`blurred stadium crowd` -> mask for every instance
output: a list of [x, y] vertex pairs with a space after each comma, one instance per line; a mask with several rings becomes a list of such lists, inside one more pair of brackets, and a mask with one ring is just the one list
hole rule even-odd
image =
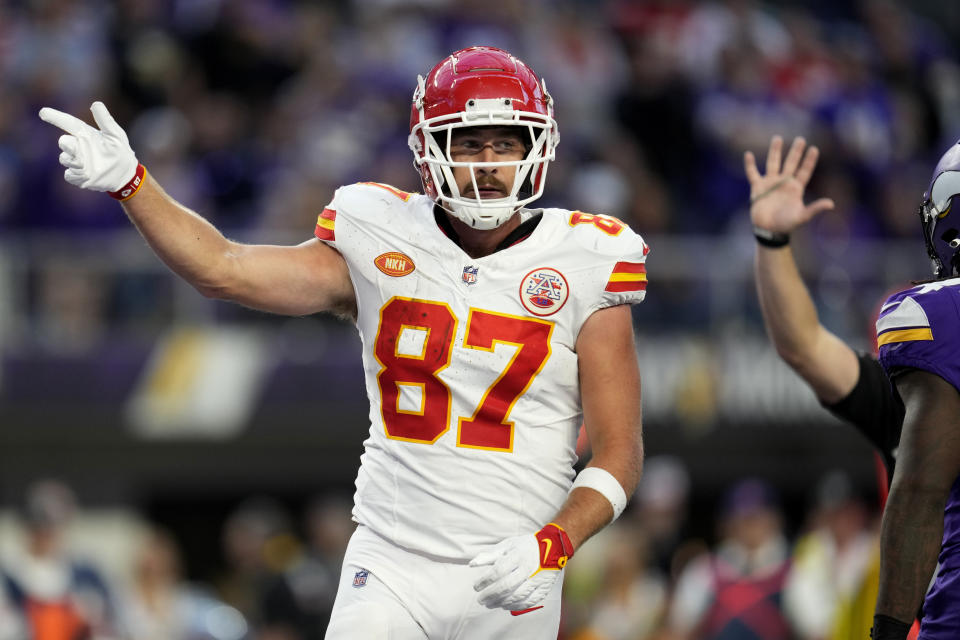
[[[811, 490], [802, 523], [791, 527], [776, 489], [758, 477], [743, 478], [726, 489], [713, 514], [717, 529], [705, 538], [692, 530], [691, 484], [683, 461], [669, 456], [649, 457], [641, 485], [624, 515], [578, 551], [565, 576], [561, 640], [685, 640], [714, 637], [724, 627], [728, 637], [811, 640], [864, 638], [872, 619], [878, 567], [878, 515], [872, 503], [858, 493], [843, 471], [828, 472]], [[119, 639], [142, 640], [306, 640], [321, 639], [333, 605], [342, 557], [352, 529], [348, 496], [332, 493], [313, 497], [298, 513], [269, 496], [253, 495], [239, 503], [222, 522], [217, 560], [208, 575], [190, 575], [175, 535], [134, 511], [84, 510], [67, 484], [42, 478], [30, 486], [16, 519], [0, 517], [0, 640]]]
[[824, 151], [816, 191], [829, 193], [839, 204], [829, 232], [874, 236], [912, 234], [917, 184], [926, 184], [929, 162], [960, 128], [960, 75], [949, 25], [889, 0], [766, 4], [752, 0], [639, 2], [383, 0], [341, 2], [126, 0], [116, 1], [36, 0], [4, 3], [0, 11], [0, 83], [5, 97], [0, 114], [0, 221], [3, 229], [53, 229], [83, 232], [127, 225], [122, 216], [104, 215], [103, 199], [57, 186], [57, 149], [37, 142], [51, 137], [35, 114], [41, 104], [84, 115], [94, 97], [102, 98], [130, 132], [134, 150], [171, 193], [227, 229], [284, 229], [306, 236], [335, 186], [371, 178], [411, 190], [419, 188], [405, 140], [413, 82], [449, 51], [477, 42], [501, 46], [525, 59], [544, 77], [556, 99], [562, 141], [545, 202], [627, 218], [644, 235], [667, 231], [710, 233], [725, 231], [747, 195], [741, 161], [743, 149], [764, 150], [771, 134], [805, 135]]
[[[561, 141], [542, 203], [619, 216], [644, 235], [747, 237], [742, 151], [764, 151], [772, 134], [804, 135], [823, 150], [811, 191], [835, 199], [836, 211], [815, 222], [809, 236], [840, 260], [856, 261], [855, 240], [909, 238], [921, 252], [914, 213], [934, 159], [960, 135], [960, 14], [951, 3], [898, 3], [890, 0], [766, 2], [751, 1], [358, 0], [333, 2], [268, 0], [8, 0], [0, 5], [0, 232], [7, 242], [52, 237], [94, 240], [129, 231], [129, 224], [109, 198], [71, 188], [61, 180], [54, 134], [35, 116], [41, 105], [85, 115], [93, 99], [102, 99], [128, 131], [139, 158], [170, 193], [233, 235], [300, 240], [310, 236], [317, 215], [339, 185], [367, 179], [419, 190], [405, 138], [414, 79], [450, 51], [475, 43], [501, 46], [520, 56], [544, 76], [556, 102]], [[735, 612], [756, 604], [758, 627], [808, 640], [861, 637], [872, 616], [877, 508], [840, 473], [824, 477], [797, 514], [785, 515], [774, 488], [752, 479], [730, 487], [714, 513], [694, 514], [683, 461], [651, 458], [634, 504], [620, 522], [584, 547], [568, 570], [562, 635], [569, 640], [700, 639]], [[27, 620], [46, 626], [36, 639], [75, 638], [88, 626], [94, 638], [291, 640], [321, 637], [349, 527], [345, 497], [322, 496], [296, 513], [270, 498], [251, 497], [224, 520], [217, 559], [202, 568], [185, 566], [175, 537], [136, 515], [116, 528], [130, 538], [87, 537], [88, 563], [67, 554], [85, 514], [65, 485], [40, 481], [0, 526], [0, 640], [27, 637]], [[37, 331], [67, 303], [50, 294], [32, 317]], [[50, 288], [71, 282], [68, 265], [48, 272]], [[694, 515], [716, 524], [708, 536], [688, 528]], [[150, 305], [127, 290], [128, 315]], [[729, 596], [722, 611], [711, 604], [720, 588]], [[737, 591], [745, 575], [763, 590]], [[658, 305], [653, 286], [646, 307]]]

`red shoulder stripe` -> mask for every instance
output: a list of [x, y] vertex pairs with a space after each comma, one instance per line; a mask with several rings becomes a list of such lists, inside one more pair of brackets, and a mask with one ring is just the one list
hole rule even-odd
[[607, 283], [604, 291], [617, 293], [622, 292], [646, 291], [646, 281], [612, 281]]
[[317, 224], [315, 230], [315, 236], [319, 239], [327, 241], [335, 241], [335, 225], [336, 213], [335, 209], [325, 208], [318, 217]]
[[605, 291], [610, 292], [626, 292], [645, 291], [647, 280], [645, 264], [643, 263], [621, 261], [616, 263], [605, 287]]
[[646, 273], [645, 263], [624, 262], [620, 262], [616, 263], [613, 269], [613, 273]]

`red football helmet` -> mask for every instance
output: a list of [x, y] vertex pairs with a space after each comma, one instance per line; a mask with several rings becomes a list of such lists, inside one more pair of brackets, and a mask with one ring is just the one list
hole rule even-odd
[[[418, 85], [413, 96], [408, 144], [415, 155], [415, 165], [420, 172], [425, 192], [447, 210], [474, 228], [487, 229], [497, 227], [511, 217], [518, 208], [540, 197], [543, 192], [548, 163], [554, 159], [558, 138], [557, 125], [553, 115], [553, 102], [543, 82], [530, 67], [506, 51], [492, 47], [471, 47], [453, 53], [435, 66], [425, 78], [418, 76]], [[523, 159], [516, 161], [478, 162], [453, 162], [450, 153], [451, 130], [459, 128], [491, 125], [521, 126], [530, 148]], [[475, 184], [476, 197], [463, 197], [451, 173], [454, 167], [483, 167], [514, 167], [516, 175], [511, 193], [505, 198], [481, 199]]]

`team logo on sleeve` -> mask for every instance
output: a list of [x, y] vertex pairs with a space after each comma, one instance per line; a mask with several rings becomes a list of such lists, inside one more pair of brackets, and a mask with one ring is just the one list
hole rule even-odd
[[462, 281], [468, 285], [472, 285], [478, 283], [478, 275], [479, 267], [469, 266], [465, 266], [463, 270], [462, 277]]
[[386, 275], [394, 277], [401, 277], [409, 274], [414, 271], [415, 265], [410, 257], [400, 252], [387, 252], [377, 257], [374, 262], [378, 269]]
[[564, 276], [554, 268], [539, 268], [527, 274], [521, 282], [519, 293], [521, 302], [526, 310], [537, 316], [547, 316], [555, 313], [560, 310], [567, 300], [569, 295], [569, 286]]

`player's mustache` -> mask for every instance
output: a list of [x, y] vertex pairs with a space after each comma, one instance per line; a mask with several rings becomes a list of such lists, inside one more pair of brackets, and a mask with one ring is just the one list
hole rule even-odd
[[[506, 188], [504, 184], [494, 178], [488, 178], [484, 179], [476, 179], [476, 189], [491, 188], [496, 189], [502, 193], [506, 193]], [[470, 182], [465, 185], [464, 195], [468, 195], [474, 193], [474, 182]]]

